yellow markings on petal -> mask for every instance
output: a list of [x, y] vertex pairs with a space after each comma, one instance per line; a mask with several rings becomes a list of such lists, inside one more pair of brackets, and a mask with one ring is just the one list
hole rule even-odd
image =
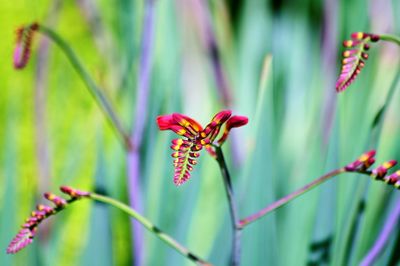
[[176, 134], [177, 133], [179, 135], [184, 135], [187, 131], [186, 130], [182, 128], [182, 129], [177, 130]]
[[197, 145], [193, 145], [191, 148], [191, 151], [200, 151], [201, 150], [203, 146], [199, 144], [195, 144]]
[[364, 162], [375, 156], [376, 152], [375, 150], [371, 150], [371, 151], [366, 152], [360, 156], [358, 160], [362, 162]]
[[343, 57], [349, 57], [351, 54], [349, 50], [347, 50], [343, 52]]
[[55, 194], [49, 193], [47, 197], [47, 199], [51, 201], [55, 199], [56, 195], [55, 197]]
[[180, 147], [180, 145], [171, 145], [171, 149], [172, 149], [176, 151], [178, 151]]
[[384, 162], [382, 166], [386, 169], [390, 169], [391, 168], [397, 164], [397, 161], [393, 160], [385, 162]]
[[201, 155], [197, 152], [192, 152], [188, 154], [191, 156], [189, 157], [197, 158]]
[[178, 152], [174, 152], [170, 155], [175, 158], [181, 157], [180, 156], [181, 153], [177, 151]]
[[347, 40], [343, 42], [343, 46], [347, 48], [348, 48], [352, 47], [354, 42], [351, 40]]
[[196, 165], [197, 163], [197, 161], [191, 158], [188, 158], [188, 162], [192, 165]]
[[355, 33], [354, 33], [352, 37], [353, 37], [358, 40], [362, 40], [364, 36], [364, 33], [362, 32], [357, 32]]
[[171, 141], [173, 142], [172, 143], [176, 145], [181, 145], [185, 142], [181, 139], [175, 139]]
[[359, 157], [359, 161], [363, 162], [367, 160], [369, 159], [367, 158], [369, 158], [367, 154], [364, 154]]
[[185, 128], [194, 136], [196, 135], [202, 130], [201, 126], [198, 122], [193, 119], [189, 117], [178, 113], [174, 113], [173, 115], [172, 113], [173, 119], [174, 119], [176, 123]]

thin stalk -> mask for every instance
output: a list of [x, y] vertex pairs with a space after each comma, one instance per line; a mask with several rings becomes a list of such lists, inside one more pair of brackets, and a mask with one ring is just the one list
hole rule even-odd
[[373, 246], [368, 253], [364, 258], [361, 263], [360, 265], [362, 266], [366, 266], [373, 265], [376, 260], [382, 253], [382, 251], [385, 247], [386, 246], [389, 239], [393, 234], [393, 231], [396, 227], [400, 218], [400, 201], [398, 200], [397, 200], [395, 205], [394, 210], [391, 211], [382, 230]]
[[328, 173], [322, 176], [301, 188], [276, 201], [258, 212], [243, 219], [239, 222], [239, 226], [242, 228], [255, 221], [261, 218], [267, 214], [281, 207], [297, 197], [312, 189], [331, 178], [340, 174], [346, 172], [344, 168], [339, 168]]
[[[50, 46], [50, 41], [47, 37], [40, 40], [37, 54], [36, 77], [35, 84], [34, 107], [35, 120], [34, 127], [35, 125], [36, 149], [36, 153], [38, 160], [38, 187], [39, 195], [49, 190], [51, 182], [51, 167], [50, 152], [47, 128], [47, 117], [46, 106], [48, 87], [49, 56]], [[53, 2], [46, 19], [47, 23], [53, 25], [57, 23], [62, 5], [62, 0], [53, 1]]]
[[235, 266], [240, 264], [241, 246], [241, 227], [239, 224], [239, 220], [238, 211], [233, 191], [232, 184], [230, 176], [224, 157], [221, 147], [216, 147], [216, 151], [217, 157], [216, 159], [219, 165], [223, 179], [228, 201], [232, 225], [233, 234], [232, 241], [232, 246], [231, 261], [230, 265], [234, 265]]
[[202, 37], [204, 41], [208, 54], [210, 60], [216, 84], [217, 89], [221, 100], [223, 104], [227, 107], [231, 105], [232, 101], [231, 89], [229, 85], [228, 80], [222, 65], [220, 51], [217, 42], [216, 34], [215, 34], [212, 23], [212, 19], [207, 1], [194, 1], [194, 7], [196, 10], [196, 15], [198, 15], [199, 22], [201, 23], [203, 31], [202, 32]]
[[87, 71], [83, 66], [79, 60], [77, 56], [72, 49], [57, 33], [50, 29], [40, 24], [38, 31], [50, 38], [52, 41], [58, 45], [67, 57], [74, 68], [81, 78], [85, 84], [90, 93], [100, 107], [103, 112], [107, 117], [110, 123], [120, 137], [124, 144], [127, 150], [131, 150], [132, 145], [128, 135], [125, 132], [120, 121], [117, 116], [111, 105], [101, 90], [96, 84], [91, 77]]
[[108, 204], [124, 212], [135, 219], [140, 223], [148, 230], [153, 233], [159, 238], [171, 247], [173, 248], [187, 258], [198, 265], [211, 265], [210, 263], [200, 258], [192, 253], [189, 249], [185, 247], [170, 236], [162, 231], [157, 227], [153, 224], [146, 218], [127, 205], [112, 198], [105, 196], [93, 193], [91, 193], [89, 197], [94, 200], [104, 203]]
[[387, 34], [380, 34], [379, 37], [380, 35], [380, 40], [387, 41], [394, 43], [400, 46], [400, 38], [398, 36]]
[[[133, 123], [134, 127], [131, 133], [130, 140], [134, 147], [127, 153], [127, 162], [129, 193], [130, 206], [139, 211], [143, 210], [141, 186], [140, 178], [141, 174], [142, 156], [140, 150], [144, 137], [144, 133], [145, 127], [148, 122], [148, 99], [150, 86], [155, 29], [155, 13], [156, 9], [154, 0], [147, 0], [145, 2], [142, 32], [140, 58], [140, 62], [138, 70], [137, 92], [136, 103], [136, 111], [133, 117]], [[134, 255], [135, 265], [143, 265], [143, 229], [137, 221], [132, 221], [132, 243]]]

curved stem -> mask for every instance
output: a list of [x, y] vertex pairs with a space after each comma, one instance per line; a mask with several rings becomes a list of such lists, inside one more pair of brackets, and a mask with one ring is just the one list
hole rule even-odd
[[373, 246], [364, 258], [360, 264], [360, 265], [365, 266], [373, 265], [376, 260], [382, 253], [382, 251], [386, 245], [389, 239], [397, 225], [400, 218], [400, 204], [399, 200], [397, 200], [394, 209], [389, 213], [389, 217], [386, 220], [386, 222], [381, 231], [376, 241]]
[[195, 255], [169, 235], [160, 230], [159, 228], [154, 225], [146, 218], [127, 205], [112, 198], [94, 193], [91, 193], [89, 197], [94, 200], [108, 204], [124, 212], [135, 219], [151, 232], [155, 234], [159, 238], [184, 256], [198, 265], [211, 265], [210, 263], [202, 259]]
[[312, 189], [331, 178], [340, 174], [346, 172], [344, 168], [339, 168], [322, 176], [301, 188], [276, 201], [258, 212], [245, 218], [240, 221], [239, 226], [242, 228], [255, 221], [261, 218], [267, 214], [281, 207], [297, 197]]
[[50, 38], [54, 42], [58, 45], [68, 58], [72, 65], [83, 81], [91, 94], [104, 113], [108, 118], [111, 124], [123, 142], [125, 147], [129, 150], [132, 148], [132, 145], [128, 135], [125, 132], [120, 121], [117, 116], [111, 105], [101, 90], [96, 84], [81, 63], [76, 55], [71, 48], [57, 33], [50, 29], [40, 24], [38, 31]]
[[380, 36], [380, 40], [387, 41], [394, 43], [400, 46], [400, 38], [398, 36], [387, 34], [380, 34], [382, 35], [378, 35]]
[[237, 207], [234, 195], [230, 176], [224, 157], [221, 147], [217, 146], [216, 149], [216, 155], [217, 155], [216, 159], [219, 165], [223, 179], [228, 201], [231, 218], [233, 234], [232, 241], [232, 246], [231, 261], [230, 265], [240, 265], [241, 241], [241, 227], [239, 224], [239, 219]]

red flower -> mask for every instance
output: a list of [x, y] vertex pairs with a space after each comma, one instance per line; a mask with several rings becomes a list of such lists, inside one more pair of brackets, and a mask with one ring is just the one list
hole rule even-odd
[[59, 187], [62, 192], [69, 195], [70, 199], [67, 200], [52, 193], [47, 193], [49, 192], [43, 194], [44, 198], [52, 202], [55, 206], [53, 207], [41, 204], [37, 205], [36, 210], [32, 211], [30, 217], [27, 218], [21, 229], [10, 243], [6, 251], [9, 254], [17, 253], [19, 251], [24, 248], [32, 242], [35, 236], [37, 229], [41, 222], [51, 216], [56, 214], [62, 210], [74, 201], [79, 199], [83, 197], [89, 197], [90, 193], [74, 189], [66, 186]]
[[31, 51], [32, 41], [33, 36], [35, 32], [39, 29], [39, 25], [37, 23], [33, 23], [29, 25], [24, 27], [18, 28], [16, 32], [17, 35], [16, 44], [14, 51], [13, 59], [14, 67], [17, 69], [21, 69], [25, 67], [29, 60]]
[[215, 157], [216, 155], [213, 145], [215, 140], [219, 134], [222, 125], [226, 123], [224, 132], [220, 139], [217, 141], [218, 145], [222, 145], [227, 138], [231, 128], [243, 126], [247, 124], [249, 118], [241, 116], [231, 116], [231, 110], [223, 110], [215, 115], [209, 124], [203, 129], [201, 125], [198, 122], [191, 118], [181, 114], [175, 113], [168, 115], [157, 116], [157, 123], [160, 130], [170, 130], [183, 137], [182, 138], [172, 140], [171, 149], [175, 151], [171, 154], [174, 159], [175, 174], [174, 172], [174, 183], [178, 186], [182, 184], [190, 178], [190, 173], [197, 162], [196, 160], [200, 155], [200, 150], [204, 147], [211, 156]]
[[361, 71], [365, 64], [365, 60], [367, 60], [368, 56], [367, 51], [370, 49], [369, 42], [376, 42], [380, 39], [379, 35], [367, 33], [360, 32], [356, 32], [351, 35], [351, 40], [347, 40], [342, 43], [345, 48], [352, 48], [343, 52], [342, 55], [344, 58], [342, 61], [342, 67], [340, 75], [336, 83], [336, 91], [339, 92], [344, 91], [355, 79]]

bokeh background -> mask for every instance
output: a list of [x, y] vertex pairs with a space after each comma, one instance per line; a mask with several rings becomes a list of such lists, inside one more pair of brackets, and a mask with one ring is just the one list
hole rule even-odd
[[[245, 217], [327, 172], [350, 162], [369, 149], [377, 149], [377, 162], [400, 158], [400, 98], [398, 84], [400, 49], [392, 44], [373, 45], [368, 62], [356, 82], [344, 93], [336, 94], [334, 85], [339, 69], [341, 43], [353, 31], [400, 34], [400, 2], [396, 0], [369, 0], [239, 1], [163, 0], [145, 1], [123, 0], [108, 1], [82, 0], [73, 1], [51, 0], [0, 0], [0, 231], [0, 265], [133, 265], [131, 220], [118, 210], [87, 201], [78, 202], [42, 225], [33, 244], [15, 255], [5, 255], [5, 249], [35, 205], [43, 201], [41, 194], [46, 191], [56, 191], [62, 183], [83, 189], [99, 191], [127, 203], [131, 192], [141, 199], [140, 211], [158, 226], [198, 254], [216, 265], [227, 265], [230, 248], [230, 225], [228, 207], [217, 163], [204, 151], [189, 182], [176, 188], [172, 181], [173, 169], [169, 146], [174, 134], [158, 131], [155, 121], [156, 115], [176, 112], [186, 113], [205, 125], [217, 111], [228, 107], [236, 114], [249, 116], [249, 125], [234, 131], [224, 149], [232, 174], [241, 217]], [[346, 174], [333, 179], [243, 230], [242, 265], [357, 265], [373, 245], [386, 221], [400, 202], [400, 192], [363, 176]], [[12, 59], [16, 28], [36, 20], [58, 32], [71, 46], [94, 79], [113, 104], [127, 131], [143, 130], [138, 157], [139, 184], [134, 192], [129, 188], [128, 159], [125, 149], [68, 60], [58, 47], [39, 34], [34, 37], [31, 60], [24, 70], [13, 70]], [[192, 265], [189, 261], [146, 230], [140, 238], [143, 265]], [[396, 226], [376, 265], [395, 264], [399, 257], [400, 231]], [[148, 87], [148, 99], [144, 101], [138, 90]], [[147, 65], [150, 69], [148, 82], [143, 70]], [[386, 111], [376, 120], [377, 113], [384, 105]], [[221, 88], [225, 89], [230, 99], [223, 96]]]

